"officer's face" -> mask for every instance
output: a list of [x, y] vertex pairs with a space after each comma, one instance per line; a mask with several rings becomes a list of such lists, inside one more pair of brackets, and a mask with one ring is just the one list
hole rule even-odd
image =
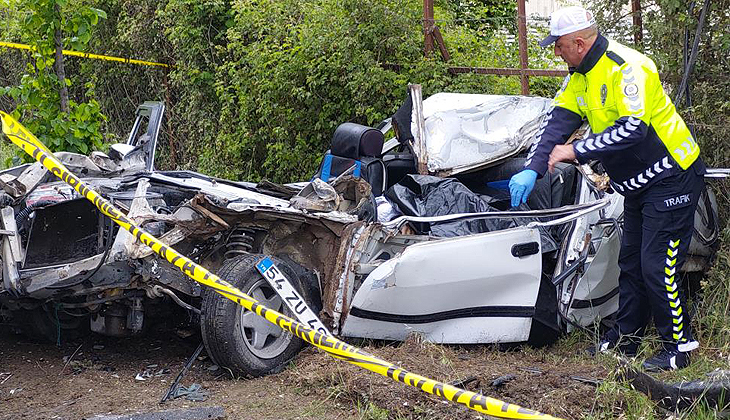
[[577, 67], [581, 62], [585, 52], [584, 44], [584, 40], [581, 38], [573, 36], [573, 34], [569, 34], [560, 37], [555, 43], [554, 50], [555, 55], [562, 58], [570, 67]]

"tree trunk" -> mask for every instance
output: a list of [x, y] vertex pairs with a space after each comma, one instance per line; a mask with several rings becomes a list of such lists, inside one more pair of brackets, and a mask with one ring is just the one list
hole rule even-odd
[[61, 20], [61, 13], [58, 4], [55, 4], [54, 7], [58, 20], [54, 35], [55, 51], [55, 60], [54, 67], [60, 86], [60, 103], [61, 111], [68, 114], [69, 112], [69, 102], [68, 91], [65, 79], [65, 70], [62, 51], [63, 47], [62, 41]]

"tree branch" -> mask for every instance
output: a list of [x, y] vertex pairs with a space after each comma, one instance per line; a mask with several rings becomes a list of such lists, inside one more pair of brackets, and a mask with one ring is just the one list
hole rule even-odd
[[65, 79], [65, 70], [62, 51], [63, 50], [61, 24], [61, 12], [58, 3], [54, 3], [54, 10], [58, 21], [55, 27], [54, 37], [55, 51], [55, 58], [54, 67], [60, 86], [59, 97], [60, 95], [60, 105], [61, 111], [67, 114], [70, 112], [69, 107], [69, 101], [68, 90]]

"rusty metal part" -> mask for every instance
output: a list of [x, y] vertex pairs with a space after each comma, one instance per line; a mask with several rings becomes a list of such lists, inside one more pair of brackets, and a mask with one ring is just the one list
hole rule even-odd
[[363, 247], [367, 242], [373, 230], [380, 227], [375, 225], [369, 225], [362, 231], [352, 247], [347, 259], [344, 273], [346, 274], [342, 288], [342, 302], [340, 323], [343, 323], [349, 314], [349, 302], [353, 295], [354, 283], [354, 275], [355, 269], [354, 265], [359, 261], [362, 253]]
[[577, 166], [577, 168], [582, 174], [597, 190], [602, 191], [607, 191], [610, 186], [610, 177], [606, 174], [596, 174], [593, 170], [589, 164], [585, 164]]
[[434, 13], [433, 0], [424, 0], [423, 11], [423, 22], [424, 44], [424, 55], [427, 57], [434, 48], [434, 41], [432, 33], [432, 29], [435, 24]]
[[632, 15], [634, 35], [634, 41], [635, 45], [640, 46], [643, 41], [643, 35], [642, 14], [641, 16], [642, 7], [639, 0], [631, 0], [632, 11]]
[[190, 202], [190, 207], [206, 216], [215, 222], [227, 229], [231, 226], [221, 218], [214, 213], [210, 211], [204, 207], [204, 195], [198, 193]]
[[[140, 225], [153, 221], [164, 222], [174, 224], [173, 228], [160, 236], [160, 240], [170, 246], [180, 242], [192, 234], [199, 235], [208, 235], [231, 228], [227, 222], [204, 206], [206, 202], [202, 194], [198, 194], [185, 204], [181, 206], [171, 215], [158, 213], [153, 210], [145, 197], [150, 184], [146, 179], [141, 179], [135, 192], [135, 196], [127, 216]], [[112, 248], [114, 254], [119, 251], [120, 246], [117, 242], [123, 243], [128, 257], [134, 259], [146, 257], [153, 254], [152, 250], [144, 244], [140, 243], [129, 233], [120, 231], [116, 241]]]
[[520, 73], [521, 91], [522, 95], [529, 95], [529, 84], [528, 77], [525, 71], [528, 67], [527, 40], [526, 17], [526, 13], [525, 0], [517, 0], [517, 13], [518, 35], [518, 44], [520, 63]]
[[[607, 191], [610, 186], [610, 178], [605, 174], [596, 174], [593, 170], [590, 165], [586, 164], [576, 165], [578, 169], [587, 180], [599, 191]], [[572, 144], [573, 142], [584, 138], [589, 129], [588, 123], [583, 123], [579, 128], [575, 130], [566, 143], [567, 144]]]
[[349, 242], [353, 230], [362, 225], [355, 216], [339, 212], [321, 213], [293, 213], [284, 209], [241, 206], [233, 209], [230, 204], [212, 201], [206, 196], [198, 204], [215, 214], [235, 229], [242, 228], [255, 230], [262, 233], [261, 237], [256, 237], [257, 252], [273, 255], [289, 255], [294, 261], [310, 270], [319, 274], [325, 309], [325, 317], [332, 318], [332, 306], [327, 308], [328, 301], [327, 296], [333, 297], [337, 284], [335, 277], [341, 272], [341, 260], [332, 257], [343, 250], [342, 241]]
[[414, 140], [414, 152], [417, 158], [417, 170], [420, 175], [428, 174], [425, 134], [425, 120], [423, 110], [422, 87], [420, 84], [409, 85], [410, 95], [412, 99], [413, 107], [411, 121], [415, 122], [415, 130], [413, 130]]
[[335, 308], [337, 301], [337, 293], [339, 286], [338, 278], [340, 273], [344, 273], [348, 251], [350, 248], [353, 236], [365, 223], [363, 222], [356, 222], [345, 227], [342, 233], [336, 257], [332, 259], [325, 272], [327, 281], [323, 282], [322, 293], [323, 312], [335, 319]]
[[471, 73], [492, 75], [509, 76], [521, 75], [523, 72], [527, 76], [561, 77], [566, 76], [569, 72], [566, 70], [560, 70], [554, 69], [550, 70], [536, 69], [527, 69], [523, 70], [510, 68], [493, 68], [471, 67], [451, 67], [447, 70], [453, 74], [458, 74]]
[[432, 35], [438, 46], [442, 57], [445, 62], [450, 61], [450, 55], [447, 49], [442, 35], [438, 26], [434, 25], [432, 31]]

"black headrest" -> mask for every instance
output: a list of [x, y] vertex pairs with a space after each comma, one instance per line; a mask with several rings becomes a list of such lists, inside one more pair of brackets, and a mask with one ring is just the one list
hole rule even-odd
[[411, 121], [413, 105], [410, 90], [409, 88], [407, 98], [392, 117], [392, 123], [396, 137], [401, 144], [407, 144], [409, 141], [415, 139], [411, 131]]
[[381, 157], [384, 140], [384, 136], [382, 132], [373, 128], [354, 123], [343, 123], [335, 130], [331, 144], [331, 153], [334, 155], [358, 160], [361, 156]]

